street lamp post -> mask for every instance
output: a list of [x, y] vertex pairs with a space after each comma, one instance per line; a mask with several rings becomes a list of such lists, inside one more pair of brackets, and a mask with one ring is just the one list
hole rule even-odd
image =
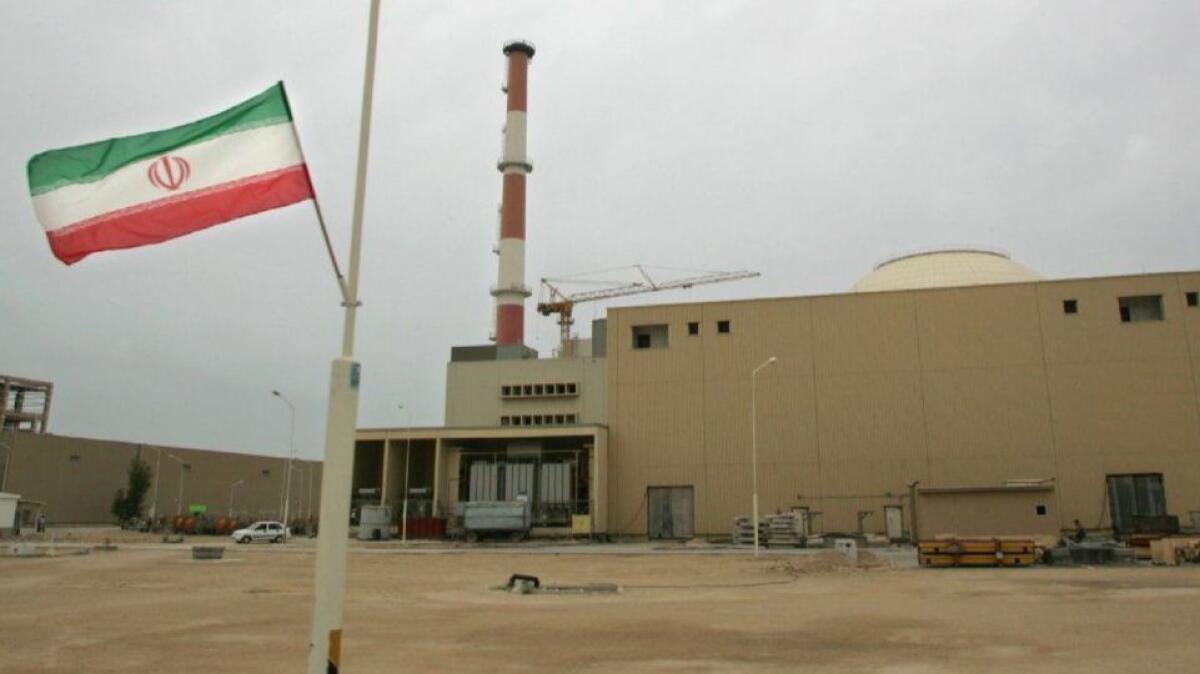
[[312, 523], [312, 480], [313, 464], [311, 460], [307, 464], [307, 492], [306, 527], [306, 532], [307, 532]]
[[752, 371], [752, 408], [751, 412], [752, 422], [752, 490], [753, 494], [752, 513], [752, 519], [754, 547], [754, 555], [759, 555], [759, 503], [757, 483], [757, 452], [756, 429], [757, 424], [756, 405], [756, 378], [759, 371], [777, 362], [777, 358], [773, 355]]
[[182, 514], [182, 498], [184, 487], [184, 475], [187, 464], [181, 459], [172, 454], [167, 453], [168, 458], [175, 460], [180, 466], [180, 474], [177, 498], [177, 516]]
[[285, 530], [288, 525], [288, 521], [290, 501], [290, 488], [294, 450], [295, 412], [295, 407], [279, 390], [273, 390], [272, 394], [289, 406], [290, 415], [289, 453], [283, 495], [283, 505], [282, 509], [283, 523]]
[[[411, 409], [407, 409], [406, 445], [404, 488], [401, 525], [402, 542], [406, 542], [407, 538], [407, 529], [409, 490], [409, 473], [411, 450], [411, 433], [412, 429], [411, 414]], [[399, 408], [405, 410], [403, 403]]]
[[234, 500], [233, 501], [234, 488], [239, 485], [243, 484], [247, 481], [244, 479], [239, 479], [231, 484], [230, 486], [229, 507], [227, 512], [228, 518], [233, 518], [234, 514], [233, 506]]
[[149, 514], [149, 519], [153, 522], [157, 515], [157, 506], [159, 490], [159, 476], [162, 454], [162, 448], [158, 446], [154, 477], [154, 494], [152, 503]]

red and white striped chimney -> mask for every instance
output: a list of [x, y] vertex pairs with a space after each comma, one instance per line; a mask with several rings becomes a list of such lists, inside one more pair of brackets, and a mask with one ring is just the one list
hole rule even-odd
[[500, 211], [499, 269], [497, 286], [491, 290], [496, 302], [495, 341], [498, 345], [523, 345], [524, 301], [532, 293], [524, 283], [526, 176], [533, 170], [526, 154], [527, 77], [529, 63], [535, 52], [534, 45], [524, 41], [512, 41], [502, 48], [508, 59], [507, 78], [507, 115], [504, 133], [503, 154], [496, 168], [503, 174], [502, 201]]

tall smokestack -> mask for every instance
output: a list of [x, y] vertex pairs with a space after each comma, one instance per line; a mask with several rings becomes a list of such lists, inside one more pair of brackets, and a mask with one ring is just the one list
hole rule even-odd
[[529, 63], [535, 52], [533, 45], [524, 41], [512, 41], [502, 48], [508, 59], [507, 78], [507, 112], [502, 156], [496, 168], [503, 174], [502, 200], [500, 212], [499, 270], [497, 286], [492, 290], [496, 305], [496, 321], [495, 342], [499, 345], [523, 345], [524, 301], [532, 293], [524, 283], [525, 249], [525, 200], [526, 177], [532, 170], [526, 154], [527, 77]]

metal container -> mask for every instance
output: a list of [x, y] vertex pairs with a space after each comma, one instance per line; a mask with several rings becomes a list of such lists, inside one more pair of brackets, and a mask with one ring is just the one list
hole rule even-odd
[[510, 533], [516, 538], [523, 537], [531, 528], [531, 510], [529, 502], [511, 501], [477, 501], [463, 503], [463, 526], [467, 533], [468, 539], [476, 539], [482, 534]]
[[392, 511], [390, 505], [361, 505], [358, 533], [358, 540], [388, 540], [391, 536]]

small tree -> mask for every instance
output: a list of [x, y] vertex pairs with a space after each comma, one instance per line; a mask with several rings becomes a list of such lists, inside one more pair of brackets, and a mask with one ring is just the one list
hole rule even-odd
[[140, 517], [142, 513], [142, 504], [151, 484], [152, 472], [148, 463], [136, 456], [132, 459], [128, 472], [128, 482], [126, 488], [117, 490], [112, 506], [112, 512], [119, 522], [124, 525]]

